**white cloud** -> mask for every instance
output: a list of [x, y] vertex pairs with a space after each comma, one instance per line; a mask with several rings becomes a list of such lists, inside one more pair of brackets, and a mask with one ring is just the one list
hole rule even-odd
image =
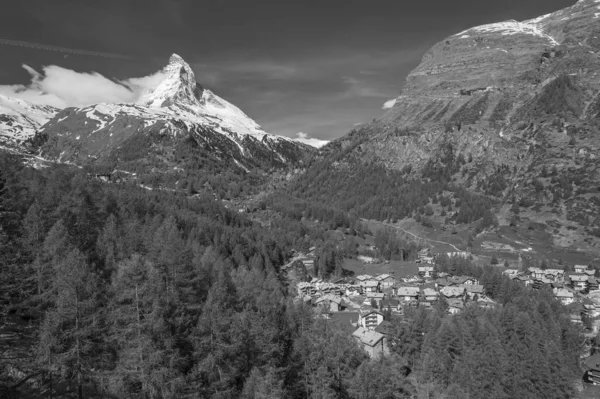
[[397, 99], [392, 99], [385, 102], [382, 107], [384, 109], [388, 109], [393, 107], [396, 103]]
[[42, 74], [27, 65], [22, 66], [31, 76], [31, 82], [27, 85], [0, 85], [0, 94], [20, 98], [35, 104], [50, 105], [60, 108], [71, 106], [83, 106], [105, 102], [112, 103], [134, 103], [144, 91], [154, 88], [158, 85], [162, 78], [161, 72], [145, 77], [127, 79], [120, 81], [113, 81], [96, 72], [86, 73], [78, 72], [55, 65], [45, 66]]
[[316, 138], [311, 138], [308, 134], [301, 132], [300, 132], [296, 134], [297, 138], [293, 139], [295, 140], [302, 143], [318, 148], [319, 148], [329, 143], [329, 141]]

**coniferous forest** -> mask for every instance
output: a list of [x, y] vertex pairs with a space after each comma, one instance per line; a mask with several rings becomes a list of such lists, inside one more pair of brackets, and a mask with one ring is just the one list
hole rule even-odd
[[[189, 196], [167, 191], [151, 191], [132, 184], [106, 184], [89, 177], [85, 170], [57, 165], [39, 171], [23, 165], [14, 156], [0, 156], [0, 237], [1, 309], [5, 330], [9, 325], [29, 332], [20, 349], [2, 347], [0, 366], [1, 386], [7, 393], [11, 388], [22, 397], [129, 398], [573, 398], [576, 381], [581, 378], [578, 362], [582, 338], [563, 307], [547, 292], [529, 290], [503, 277], [497, 269], [474, 267], [468, 260], [442, 259], [438, 270], [475, 276], [500, 306], [491, 310], [468, 306], [459, 316], [446, 315], [447, 304], [441, 301], [432, 312], [420, 308], [408, 309], [403, 316], [385, 315], [391, 324], [391, 356], [372, 361], [351, 337], [352, 326], [317, 317], [310, 306], [294, 303], [281, 269], [294, 251], [320, 242], [324, 252], [323, 232], [290, 215], [267, 228], [227, 209], [211, 196]], [[37, 382], [16, 388], [17, 383], [28, 376]]]

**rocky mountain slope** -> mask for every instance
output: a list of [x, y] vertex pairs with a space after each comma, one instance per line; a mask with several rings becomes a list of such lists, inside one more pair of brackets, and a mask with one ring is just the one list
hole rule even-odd
[[47, 106], [39, 106], [20, 99], [0, 95], [0, 145], [6, 145], [14, 147], [21, 145], [26, 140], [31, 138], [39, 128], [52, 118], [59, 110], [53, 107]]
[[60, 111], [47, 123], [38, 130], [33, 143], [42, 156], [63, 162], [105, 164], [122, 169], [164, 172], [189, 168], [201, 168], [208, 164], [243, 170], [258, 168], [264, 169], [297, 165], [313, 150], [307, 146], [288, 138], [268, 134], [255, 122], [236, 107], [197, 83], [193, 71], [181, 57], [173, 55], [163, 72], [164, 78], [156, 88], [145, 93], [136, 104], [99, 104], [82, 108], [67, 108]]
[[523, 22], [510, 21], [475, 27], [448, 37], [432, 47], [424, 56], [419, 66], [409, 74], [404, 89], [392, 108], [379, 120], [362, 126], [324, 148], [322, 155], [332, 160], [331, 171], [349, 170], [356, 171], [375, 165], [416, 178], [429, 180], [448, 175], [451, 183], [488, 196], [498, 204], [495, 209], [501, 223], [509, 224], [510, 214], [505, 211], [513, 201], [534, 219], [547, 223], [557, 245], [599, 250], [600, 229], [600, 0], [581, 0], [572, 6], [544, 16]]

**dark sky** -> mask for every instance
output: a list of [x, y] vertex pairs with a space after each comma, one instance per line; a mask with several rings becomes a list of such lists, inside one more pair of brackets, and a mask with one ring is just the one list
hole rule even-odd
[[[82, 72], [94, 71], [112, 79], [147, 76], [165, 65], [171, 53], [178, 53], [192, 66], [199, 82], [238, 106], [271, 133], [293, 136], [300, 132], [323, 139], [331, 139], [347, 133], [353, 126], [381, 115], [383, 103], [399, 94], [406, 76], [419, 62], [422, 55], [432, 45], [450, 35], [476, 25], [511, 19], [521, 20], [535, 17], [574, 4], [576, 0], [394, 0], [315, 0], [92, 0], [17, 0], [3, 4], [0, 20], [0, 39], [114, 54], [115, 57], [71, 54], [0, 43], [0, 85], [29, 83], [30, 75], [21, 67], [24, 63], [39, 71], [43, 65], [56, 65]], [[117, 55], [125, 55], [132, 59], [121, 59]]]

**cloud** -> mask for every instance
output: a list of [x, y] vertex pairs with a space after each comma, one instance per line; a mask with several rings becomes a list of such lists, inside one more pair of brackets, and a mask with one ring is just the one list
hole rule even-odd
[[300, 132], [296, 134], [297, 139], [296, 137], [294, 140], [314, 147], [319, 148], [325, 145], [330, 142], [327, 140], [323, 140], [315, 138], [310, 138], [308, 134], [301, 132]]
[[383, 104], [382, 109], [389, 109], [393, 107], [396, 103], [397, 99], [390, 99]]
[[22, 66], [31, 76], [31, 82], [27, 85], [0, 85], [0, 94], [20, 98], [35, 104], [48, 105], [60, 108], [72, 106], [85, 106], [104, 102], [111, 103], [133, 103], [140, 97], [142, 93], [157, 86], [163, 77], [162, 72], [144, 77], [127, 79], [120, 81], [113, 81], [96, 72], [87, 73], [79, 72], [53, 65], [43, 67], [43, 74], [26, 65]]

